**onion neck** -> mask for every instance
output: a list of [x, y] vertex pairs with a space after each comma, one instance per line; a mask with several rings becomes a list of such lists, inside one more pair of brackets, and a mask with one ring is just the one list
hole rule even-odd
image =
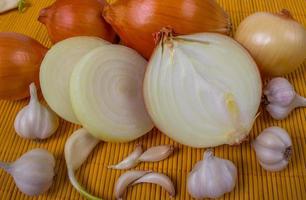
[[165, 43], [167, 41], [172, 39], [174, 34], [174, 30], [169, 25], [168, 27], [164, 27], [158, 32], [153, 34], [154, 40], [156, 45], [157, 44], [160, 42]]
[[285, 19], [291, 20], [295, 20], [294, 19], [292, 15], [289, 10], [285, 9], [283, 9], [276, 15]]
[[105, 0], [106, 4], [111, 5], [117, 2], [117, 0]]
[[42, 24], [46, 24], [48, 18], [48, 14], [51, 7], [47, 7], [47, 8], [42, 9], [39, 14], [38, 21], [42, 23]]

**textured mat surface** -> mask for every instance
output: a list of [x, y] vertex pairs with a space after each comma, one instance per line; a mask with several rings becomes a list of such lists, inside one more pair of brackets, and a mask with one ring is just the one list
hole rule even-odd
[[[238, 146], [221, 146], [213, 149], [216, 155], [233, 161], [238, 169], [238, 181], [234, 191], [226, 195], [221, 199], [290, 199], [299, 200], [306, 199], [306, 109], [298, 109], [285, 120], [281, 121], [274, 121], [263, 109], [250, 135], [249, 140]], [[191, 198], [186, 191], [186, 176], [196, 162], [201, 159], [204, 149], [193, 149], [176, 143], [155, 129], [136, 141], [124, 144], [100, 143], [90, 156], [86, 163], [78, 170], [77, 175], [78, 179], [89, 192], [105, 199], [113, 199], [113, 192], [115, 180], [124, 172], [106, 169], [108, 165], [116, 163], [131, 152], [137, 143], [142, 143], [144, 147], [148, 147], [161, 144], [174, 144], [178, 150], [167, 160], [155, 164], [142, 163], [136, 169], [159, 171], [169, 175], [175, 184], [177, 192], [175, 199], [187, 200]], [[64, 145], [67, 137], [79, 127], [62, 120], [58, 131], [49, 139], [45, 141], [31, 141], [20, 138], [14, 131], [13, 122], [17, 112], [28, 102], [26, 100], [17, 102], [7, 101], [0, 101], [0, 160], [8, 162], [15, 160], [26, 151], [38, 147], [46, 148], [56, 156], [56, 175], [53, 186], [47, 193], [34, 199], [83, 199], [70, 185], [66, 174], [65, 161], [63, 155]], [[285, 128], [290, 134], [293, 141], [293, 156], [289, 165], [284, 171], [276, 173], [267, 172], [260, 167], [256, 160], [254, 151], [250, 148], [250, 142], [265, 128], [275, 125]], [[217, 0], [229, 14], [235, 30], [240, 21], [251, 13], [258, 11], [268, 11], [277, 12], [284, 8], [289, 9], [297, 20], [306, 26], [306, 0]], [[50, 42], [45, 28], [36, 20], [40, 9], [50, 5], [54, 0], [31, 0], [32, 5], [23, 15], [15, 11], [0, 15], [0, 31], [11, 31], [23, 33], [35, 38], [45, 45], [50, 47]], [[127, 193], [127, 200], [169, 199], [168, 194], [157, 185], [141, 184], [129, 189]], [[10, 176], [0, 169], [0, 199], [32, 199], [19, 192]], [[302, 67], [287, 77], [301, 95], [306, 96], [306, 61]]]

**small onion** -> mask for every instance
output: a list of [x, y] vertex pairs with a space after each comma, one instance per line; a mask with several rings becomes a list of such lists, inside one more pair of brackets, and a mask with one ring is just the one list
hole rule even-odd
[[151, 58], [146, 73], [144, 81], [144, 94], [146, 106], [151, 117], [156, 126], [163, 132], [178, 142], [194, 147], [204, 147], [215, 146], [225, 144], [233, 144], [241, 142], [248, 134], [251, 129], [256, 117], [261, 98], [261, 80], [259, 72], [255, 63], [246, 50], [230, 38], [219, 34], [205, 33], [174, 37], [166, 30], [160, 34], [162, 39]]
[[17, 33], [5, 32], [1, 32], [0, 35], [0, 99], [18, 100], [29, 96], [29, 92], [28, 87], [33, 81], [39, 87], [39, 68], [42, 61], [48, 49], [42, 45], [37, 41], [25, 35]]
[[41, 23], [45, 24], [52, 42], [55, 43], [68, 38], [78, 36], [93, 36], [100, 37], [111, 42], [115, 41], [115, 34], [110, 25], [106, 23], [102, 16], [102, 12], [104, 4], [104, 1], [100, 0], [58, 0], [49, 7], [42, 9], [39, 15], [38, 19]]
[[269, 76], [280, 76], [291, 72], [298, 68], [303, 62], [306, 57], [306, 31], [304, 27], [292, 18], [290, 12], [286, 10], [282, 10], [279, 14], [275, 14], [264, 12], [255, 13], [242, 21], [237, 30], [235, 37], [235, 39], [248, 49], [251, 54], [259, 66], [263, 73]]
[[188, 34], [200, 32], [216, 32], [224, 34], [228, 34], [230, 29], [230, 22], [227, 13], [217, 4], [215, 0], [132, 0], [106, 0], [110, 4], [105, 6], [103, 15], [107, 22], [109, 22], [120, 37], [125, 45], [134, 49], [144, 56], [146, 58], [150, 58], [151, 55], [155, 46], [154, 39], [151, 34], [158, 32], [162, 27], [169, 26], [173, 28], [177, 34]]

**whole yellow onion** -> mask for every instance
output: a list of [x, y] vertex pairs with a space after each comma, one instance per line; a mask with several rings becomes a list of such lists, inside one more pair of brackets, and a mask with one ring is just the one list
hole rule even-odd
[[264, 74], [270, 76], [280, 76], [291, 72], [298, 68], [302, 64], [306, 57], [306, 31], [304, 27], [296, 21], [293, 18], [288, 10], [283, 9], [279, 14], [275, 14], [264, 12], [259, 12], [252, 15], [243, 20], [239, 26], [235, 35], [235, 39], [243, 45], [251, 54]]

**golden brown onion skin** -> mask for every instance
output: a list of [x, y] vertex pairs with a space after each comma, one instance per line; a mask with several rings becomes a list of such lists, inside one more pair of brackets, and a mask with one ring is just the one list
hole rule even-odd
[[140, 53], [146, 58], [150, 58], [152, 52], [155, 46], [153, 34], [159, 31], [164, 27], [171, 27], [176, 34], [187, 34], [201, 32], [216, 32], [224, 34], [228, 34], [230, 29], [230, 22], [227, 13], [213, 0], [114, 0], [116, 1], [104, 7], [103, 15], [106, 21], [110, 23], [125, 45], [134, 49]]
[[18, 33], [2, 32], [0, 34], [0, 99], [16, 100], [24, 98], [29, 96], [29, 87], [30, 83], [35, 82], [36, 85], [39, 86], [39, 71], [40, 65], [48, 49], [35, 40], [27, 36]]
[[104, 3], [104, 1], [100, 0], [57, 0], [55, 3], [48, 7], [41, 10], [38, 20], [46, 26], [50, 38], [53, 43], [56, 43], [63, 40], [71, 37], [80, 36], [96, 36], [111, 42], [115, 42], [115, 33], [111, 27], [103, 18], [102, 14]]

